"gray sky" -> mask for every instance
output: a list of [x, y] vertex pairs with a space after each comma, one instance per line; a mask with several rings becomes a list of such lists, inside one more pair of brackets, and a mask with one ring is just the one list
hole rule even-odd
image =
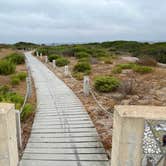
[[0, 0], [0, 42], [10, 42], [27, 41], [44, 43], [61, 42], [88, 42], [112, 40], [121, 40], [119, 39], [128, 40], [155, 41], [164, 41], [166, 38], [166, 0]]

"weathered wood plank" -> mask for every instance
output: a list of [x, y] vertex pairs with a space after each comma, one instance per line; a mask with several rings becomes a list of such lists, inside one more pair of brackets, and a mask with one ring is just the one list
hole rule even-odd
[[[50, 154], [48, 153], [52, 154], [50, 153], [59, 154], [71, 154], [75, 153], [75, 148], [69, 148], [57, 149], [49, 148], [51, 149], [47, 148], [37, 148], [39, 149], [33, 148], [26, 148], [25, 151], [25, 153], [35, 153], [39, 154], [42, 153], [46, 153]], [[102, 148], [77, 148], [77, 152], [80, 154], [92, 154], [90, 153], [97, 154], [105, 154], [105, 150]]]

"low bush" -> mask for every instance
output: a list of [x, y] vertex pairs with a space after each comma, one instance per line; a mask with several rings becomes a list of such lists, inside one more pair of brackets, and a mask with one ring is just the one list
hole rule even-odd
[[87, 58], [81, 58], [77, 61], [80, 62], [85, 62], [90, 63], [90, 58], [86, 57]]
[[26, 104], [23, 109], [21, 115], [21, 120], [24, 121], [34, 112], [34, 106], [33, 106], [30, 104]]
[[74, 67], [73, 71], [76, 72], [81, 72], [87, 74], [89, 74], [91, 70], [91, 65], [87, 62], [78, 62]]
[[83, 80], [83, 78], [85, 74], [80, 72], [76, 72], [72, 74], [73, 76], [74, 77], [78, 80]]
[[113, 62], [112, 63], [112, 58], [110, 57], [100, 57], [99, 59], [105, 63], [106, 64], [112, 64]]
[[96, 78], [94, 82], [94, 87], [97, 91], [102, 92], [110, 92], [115, 90], [119, 87], [120, 83], [120, 82], [117, 78], [109, 76], [100, 76]]
[[15, 103], [16, 109], [20, 109], [21, 105], [23, 104], [23, 100], [24, 100], [22, 96], [17, 93], [14, 93], [7, 90], [4, 91], [6, 92], [0, 91], [0, 101], [3, 102]]
[[21, 81], [25, 80], [27, 75], [25, 72], [22, 72], [18, 73], [14, 75], [11, 76], [11, 84], [14, 85], [18, 85], [20, 82]]
[[136, 65], [133, 63], [126, 63], [124, 64], [120, 64], [116, 66], [120, 68], [123, 69], [131, 69]]
[[49, 54], [48, 59], [51, 63], [53, 60], [56, 60], [61, 57], [58, 55], [56, 55], [52, 54], [54, 55], [50, 55]]
[[58, 58], [56, 61], [56, 65], [60, 67], [63, 66], [68, 65], [70, 63], [68, 59], [64, 58]]
[[148, 73], [152, 72], [152, 68], [147, 66], [141, 66], [137, 65], [133, 67], [133, 69], [134, 71], [139, 73], [142, 74]]
[[19, 72], [17, 75], [20, 80], [22, 81], [26, 79], [27, 75], [27, 73], [25, 72]]
[[132, 63], [127, 63], [125, 64], [120, 64], [115, 67], [112, 71], [112, 73], [117, 74], [121, 73], [123, 69], [132, 69], [132, 70], [141, 74], [149, 73], [152, 72], [152, 68], [147, 66], [144, 66]]
[[80, 59], [81, 58], [88, 58], [89, 56], [89, 54], [85, 52], [79, 52], [77, 53], [76, 54], [76, 58]]
[[116, 74], [120, 74], [122, 71], [122, 69], [120, 67], [116, 66], [116, 67], [112, 69], [112, 73]]
[[10, 61], [15, 64], [24, 64], [25, 62], [25, 58], [23, 54], [15, 53], [11, 54], [9, 56], [5, 57], [5, 59]]
[[11, 84], [14, 85], [19, 85], [20, 83], [20, 79], [17, 77], [12, 77], [11, 80]]
[[8, 75], [14, 73], [16, 68], [16, 65], [10, 61], [6, 60], [1, 60], [0, 63], [0, 74], [3, 75]]

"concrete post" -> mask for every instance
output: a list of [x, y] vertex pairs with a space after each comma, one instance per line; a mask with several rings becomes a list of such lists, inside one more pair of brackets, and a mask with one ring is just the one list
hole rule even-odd
[[52, 63], [54, 70], [56, 67], [56, 60], [53, 60]]
[[48, 56], [45, 56], [45, 63], [48, 63]]
[[38, 58], [39, 56], [39, 54], [37, 50], [36, 54]]
[[18, 151], [16, 133], [16, 115], [15, 111], [14, 104], [1, 103], [0, 106], [0, 166], [17, 166], [18, 164]]
[[86, 97], [87, 96], [90, 94], [90, 89], [89, 76], [84, 76], [83, 85], [83, 91]]
[[[113, 134], [112, 149], [111, 166], [141, 166], [142, 164], [143, 154], [142, 143], [144, 131], [144, 126], [145, 120], [166, 120], [166, 107], [150, 106], [128, 106], [124, 105], [122, 106], [115, 106], [114, 115]], [[146, 163], [146, 161], [143, 162]]]
[[69, 68], [67, 64], [64, 69], [64, 75], [67, 76], [69, 75]]
[[123, 107], [116, 107], [114, 113], [114, 122], [113, 126], [114, 126], [113, 130], [112, 153], [111, 162], [111, 166], [141, 166], [142, 158], [142, 141], [144, 130], [144, 119], [142, 118], [138, 118], [130, 116], [131, 115], [127, 116], [125, 112], [123, 112]]
[[42, 57], [42, 53], [40, 53], [40, 57], [42, 60], [43, 55]]

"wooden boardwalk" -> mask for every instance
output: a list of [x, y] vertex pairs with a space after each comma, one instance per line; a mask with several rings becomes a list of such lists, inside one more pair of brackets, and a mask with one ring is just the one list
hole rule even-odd
[[37, 111], [32, 130], [31, 135], [25, 150], [21, 161], [20, 162], [20, 166], [108, 166], [109, 164], [104, 148], [100, 141], [97, 133], [95, 128], [83, 106], [79, 99], [75, 95], [73, 92], [44, 65], [35, 58], [29, 53], [25, 53], [34, 79], [37, 92]]

